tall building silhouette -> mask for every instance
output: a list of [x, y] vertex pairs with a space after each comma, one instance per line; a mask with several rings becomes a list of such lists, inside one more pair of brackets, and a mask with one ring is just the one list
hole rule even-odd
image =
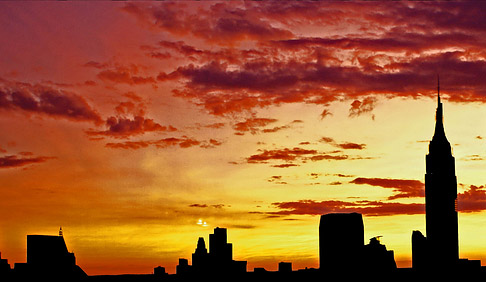
[[455, 160], [452, 154], [451, 146], [446, 137], [443, 122], [443, 109], [440, 97], [440, 85], [438, 80], [437, 93], [437, 103], [435, 131], [429, 146], [429, 152], [426, 156], [425, 193], [426, 221], [426, 238], [418, 231], [414, 231], [412, 237], [412, 251], [413, 267], [417, 269], [425, 268], [429, 269], [439, 267], [452, 267], [456, 266], [459, 259], [458, 244], [458, 226], [457, 203], [457, 181], [455, 173]]
[[222, 264], [232, 261], [232, 244], [227, 242], [227, 228], [222, 228], [216, 227], [214, 230], [214, 234], [209, 234], [209, 253], [212, 259], [215, 263]]
[[358, 213], [333, 213], [329, 214], [321, 215], [319, 229], [319, 247], [320, 269], [325, 270], [333, 270], [347, 268], [355, 264], [361, 257], [364, 244], [364, 227], [362, 215]]

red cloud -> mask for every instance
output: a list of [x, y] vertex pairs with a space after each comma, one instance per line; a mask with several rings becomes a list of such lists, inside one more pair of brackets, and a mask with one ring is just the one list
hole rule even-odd
[[149, 25], [155, 24], [157, 27], [174, 35], [189, 35], [204, 39], [210, 42], [225, 45], [244, 40], [280, 39], [289, 38], [293, 35], [287, 30], [275, 27], [268, 22], [257, 16], [248, 17], [247, 9], [247, 5], [226, 5], [222, 3], [218, 3], [211, 5], [198, 5], [198, 10], [197, 14], [184, 12], [184, 4], [176, 3], [166, 3], [157, 6], [153, 5], [149, 6], [140, 4], [128, 3], [123, 9], [127, 12], [135, 16], [143, 23]]
[[396, 179], [380, 178], [364, 178], [360, 177], [355, 179], [349, 182], [355, 184], [364, 184], [386, 188], [392, 188], [396, 194], [387, 198], [390, 200], [401, 198], [421, 197], [425, 196], [424, 184], [420, 181], [416, 180]]
[[484, 185], [480, 186], [471, 185], [469, 190], [458, 194], [458, 210], [462, 212], [475, 212], [479, 211], [486, 210], [486, 191]]
[[[326, 105], [330, 102], [350, 98], [350, 117], [372, 112], [376, 104], [375, 99], [378, 95], [414, 97], [431, 94], [435, 91], [433, 83], [437, 70], [441, 70], [441, 76], [452, 101], [485, 101], [486, 88], [482, 79], [486, 72], [485, 53], [485, 29], [482, 12], [485, 7], [482, 3], [463, 4], [451, 3], [440, 5], [425, 3], [416, 4], [402, 3], [391, 5], [387, 3], [373, 3], [373, 9], [366, 10], [367, 4], [359, 3], [308, 3], [288, 2], [284, 3], [246, 3], [242, 5], [228, 5], [224, 3], [200, 3], [188, 10], [186, 3], [163, 3], [159, 5], [152, 5], [129, 3], [123, 9], [147, 25], [154, 26], [175, 36], [194, 37], [220, 45], [209, 49], [191, 46], [183, 41], [162, 41], [155, 47], [146, 46], [144, 50], [150, 51], [150, 56], [169, 58], [175, 54], [194, 63], [158, 74], [158, 81], [174, 80], [181, 84], [173, 93], [203, 107], [215, 115], [226, 115], [272, 105], [300, 102]], [[330, 35], [319, 37], [300, 37], [288, 31], [299, 27], [315, 24], [328, 28]], [[110, 74], [113, 79], [135, 83], [130, 70], [128, 73], [114, 69]], [[254, 40], [256, 44], [239, 45], [244, 40]], [[105, 68], [102, 64], [91, 62], [92, 67]], [[323, 110], [321, 117], [329, 116], [329, 111]], [[347, 26], [346, 30], [342, 30], [343, 23]]]
[[25, 83], [11, 83], [0, 80], [0, 109], [15, 111], [22, 111], [28, 113], [32, 113], [57, 118], [63, 118], [75, 121], [89, 121], [98, 124], [102, 121], [99, 114], [93, 109], [89, 105], [84, 98], [78, 95], [61, 90], [57, 90], [52, 88], [40, 85], [33, 85]]
[[104, 70], [98, 73], [97, 77], [104, 81], [109, 81], [117, 83], [124, 83], [132, 85], [139, 84], [155, 83], [157, 81], [152, 77], [146, 77], [135, 75], [131, 73], [130, 69], [122, 67], [116, 67], [118, 68], [108, 70]]
[[302, 200], [295, 202], [284, 202], [272, 203], [273, 206], [281, 210], [276, 212], [269, 212], [269, 214], [280, 215], [319, 215], [329, 213], [344, 213], [357, 212], [369, 216], [385, 216], [403, 214], [420, 214], [425, 213], [425, 204], [415, 204], [389, 203], [374, 201], [361, 201], [353, 202], [332, 200], [319, 202], [311, 200]]
[[318, 142], [327, 143], [333, 146], [343, 149], [356, 149], [361, 150], [365, 149], [366, 145], [367, 144], [360, 144], [349, 142], [340, 143], [336, 143], [334, 139], [329, 137], [322, 137]]
[[141, 141], [128, 141], [115, 143], [113, 142], [108, 143], [104, 146], [111, 148], [120, 149], [136, 149], [145, 148], [151, 146], [158, 148], [167, 148], [173, 146], [178, 146], [181, 148], [187, 148], [195, 146], [198, 146], [202, 148], [213, 148], [222, 145], [223, 142], [213, 139], [201, 141], [185, 136], [179, 138], [173, 137], [155, 140]]
[[[273, 215], [316, 215], [339, 212], [342, 213], [357, 212], [369, 216], [409, 215], [425, 213], [425, 204], [417, 203], [403, 203], [391, 202], [369, 201], [357, 201], [353, 202], [347, 201], [332, 200], [326, 201], [301, 200], [292, 202], [280, 202], [272, 203], [279, 211], [267, 213]], [[390, 199], [414, 197], [423, 197], [423, 183], [415, 180], [387, 179], [376, 179], [357, 178], [351, 183], [363, 184], [367, 184], [399, 190], [400, 192], [397, 196], [388, 198]], [[477, 186], [471, 185], [469, 190], [458, 194], [458, 212], [474, 212], [486, 210], [486, 190], [485, 186]]]
[[239, 133], [250, 132], [251, 134], [255, 134], [260, 131], [259, 129], [260, 127], [264, 127], [268, 125], [277, 121], [276, 119], [266, 118], [249, 118], [244, 121], [236, 123], [233, 127], [233, 129]]
[[247, 160], [248, 163], [264, 163], [270, 160], [276, 160], [293, 161], [303, 156], [318, 154], [316, 150], [309, 150], [296, 147], [291, 149], [288, 148], [272, 150], [265, 150], [259, 154], [250, 156]]
[[[6, 156], [0, 157], [0, 169], [5, 168], [12, 168], [24, 166], [31, 164], [40, 163], [44, 162], [50, 159], [53, 159], [53, 157], [47, 157], [43, 156], [37, 157], [19, 157], [15, 155], [8, 155]], [[19, 154], [23, 156], [30, 155], [32, 154]]]
[[308, 161], [335, 160], [343, 160], [350, 159], [348, 160], [362, 159], [362, 157], [351, 157], [347, 155], [335, 155], [335, 153], [340, 153], [340, 151], [335, 151], [327, 153], [321, 153], [316, 150], [312, 149], [305, 149], [297, 147], [292, 148], [277, 149], [269, 150], [265, 150], [261, 151], [261, 153], [250, 156], [245, 160], [249, 163], [266, 163], [272, 160], [278, 160], [287, 162], [288, 164], [271, 165], [274, 167], [278, 167], [283, 168], [294, 166], [296, 165], [292, 162], [299, 161], [304, 163]]

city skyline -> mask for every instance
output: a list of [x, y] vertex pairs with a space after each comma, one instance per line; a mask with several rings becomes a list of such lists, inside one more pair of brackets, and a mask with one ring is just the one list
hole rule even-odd
[[0, 252], [11, 264], [25, 261], [26, 234], [52, 234], [62, 225], [67, 246], [76, 254], [77, 264], [89, 274], [150, 273], [155, 265], [163, 265], [169, 273], [175, 273], [177, 260], [194, 252], [195, 242], [218, 226], [231, 230], [227, 240], [235, 243], [234, 260], [248, 262], [248, 270], [258, 267], [276, 271], [279, 261], [291, 261], [294, 269], [319, 266], [318, 229], [319, 215], [336, 212], [363, 214], [365, 241], [377, 235], [394, 254], [397, 267], [411, 267], [411, 230], [425, 230], [425, 156], [434, 131], [438, 74], [444, 114], [444, 129], [454, 151], [457, 186], [459, 234], [459, 257], [481, 260], [486, 252], [486, 198], [484, 169], [486, 158], [485, 98], [486, 52], [486, 27], [481, 19], [486, 8], [484, 3], [324, 3], [297, 2], [275, 3], [174, 2], [158, 3], [1, 3], [0, 7], [0, 51], [5, 59], [0, 62], [0, 143]]

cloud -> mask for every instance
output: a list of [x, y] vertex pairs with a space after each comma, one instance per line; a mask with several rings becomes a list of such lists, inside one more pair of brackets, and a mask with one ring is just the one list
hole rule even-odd
[[259, 132], [260, 132], [260, 127], [264, 127], [268, 125], [269, 124], [274, 123], [278, 120], [275, 119], [267, 118], [249, 118], [244, 121], [236, 123], [233, 127], [234, 130], [238, 133], [250, 132], [251, 134], [255, 134]]
[[283, 168], [287, 168], [291, 167], [300, 166], [296, 164], [279, 164], [277, 165], [273, 165], [270, 167]]
[[283, 164], [272, 165], [272, 167], [285, 168], [296, 166], [295, 162], [307, 163], [307, 161], [338, 160], [352, 160], [365, 159], [365, 157], [343, 155], [345, 154], [336, 155], [336, 153], [340, 153], [342, 151], [324, 152], [320, 152], [314, 149], [305, 149], [298, 147], [288, 148], [267, 150], [263, 150], [259, 149], [260, 153], [252, 155], [246, 159], [246, 163], [268, 163], [272, 161], [283, 161], [287, 163]]
[[351, 105], [351, 107], [349, 111], [349, 115], [350, 117], [354, 117], [362, 115], [362, 114], [371, 112], [374, 108], [376, 103], [376, 98], [372, 97], [367, 97], [362, 100], [362, 101], [358, 100], [354, 100]]
[[171, 125], [163, 126], [151, 119], [145, 117], [145, 104], [141, 97], [132, 92], [128, 92], [122, 95], [128, 98], [128, 101], [121, 101], [115, 108], [116, 116], [111, 116], [106, 119], [105, 125], [106, 129], [104, 130], [100, 130], [90, 129], [85, 131], [87, 135], [92, 138], [96, 136], [105, 136], [117, 138], [127, 138], [136, 135], [140, 135], [149, 132], [173, 132], [178, 130]]
[[282, 176], [272, 176], [266, 181], [276, 184], [289, 184], [286, 181], [282, 181]]
[[250, 15], [247, 11], [248, 5], [226, 5], [222, 3], [217, 3], [209, 5], [197, 5], [198, 9], [197, 13], [184, 12], [185, 5], [178, 3], [163, 3], [163, 5], [147, 5], [136, 3], [129, 3], [122, 9], [126, 12], [136, 17], [140, 22], [151, 27], [156, 27], [175, 36], [192, 36], [203, 39], [211, 43], [215, 43], [223, 45], [231, 45], [240, 41], [270, 39], [280, 39], [289, 38], [293, 35], [290, 31], [276, 27], [263, 19], [259, 17]]
[[467, 213], [472, 212], [476, 212], [486, 210], [486, 192], [484, 184], [480, 186], [470, 185], [469, 190], [458, 194], [458, 211]]
[[21, 83], [9, 82], [0, 80], [0, 110], [14, 111], [26, 113], [30, 113], [53, 118], [62, 118], [74, 121], [87, 121], [97, 124], [101, 123], [101, 118], [97, 112], [92, 108], [84, 98], [78, 95], [62, 90], [40, 85], [39, 84], [33, 85], [26, 83]]
[[46, 160], [54, 159], [54, 157], [38, 156], [40, 157], [26, 157], [28, 156], [32, 156], [32, 153], [27, 154], [23, 153], [18, 153], [23, 157], [21, 157], [14, 155], [5, 155], [7, 156], [0, 157], [0, 169], [13, 168], [26, 166], [31, 164], [42, 163], [48, 161]]
[[[425, 214], [425, 203], [405, 203], [361, 200], [359, 201], [351, 201], [331, 200], [325, 201], [303, 200], [298, 201], [282, 202], [276, 202], [271, 205], [279, 210], [275, 212], [268, 212], [269, 215], [319, 215], [329, 213], [342, 213], [357, 212], [367, 216], [413, 215], [414, 214]], [[399, 198], [424, 197], [423, 185], [420, 181], [414, 180], [368, 178], [357, 178], [350, 183], [363, 184], [367, 184], [381, 187], [394, 189], [398, 193], [387, 200], [394, 200]], [[464, 213], [477, 212], [486, 210], [486, 186], [480, 186], [470, 185], [467, 191], [458, 194], [458, 211]], [[334, 182], [329, 185], [340, 185], [340, 182]]]
[[385, 216], [406, 214], [408, 215], [425, 213], [425, 204], [415, 204], [417, 203], [406, 204], [393, 202], [389, 203], [376, 201], [360, 201], [354, 202], [333, 200], [325, 201], [302, 200], [294, 202], [276, 202], [271, 205], [280, 210], [276, 212], [270, 212], [267, 214], [278, 215], [320, 215], [330, 213], [344, 213], [357, 212], [367, 216]]
[[337, 143], [333, 138], [327, 137], [322, 137], [320, 140], [319, 138], [319, 142], [326, 143], [339, 148], [347, 150], [349, 149], [353, 149], [362, 150], [366, 148], [366, 144], [361, 144], [349, 142]]
[[416, 180], [398, 179], [380, 178], [367, 178], [359, 177], [349, 182], [355, 184], [365, 184], [384, 188], [388, 188], [393, 189], [395, 195], [388, 197], [388, 200], [392, 200], [402, 198], [425, 197], [425, 188], [424, 184], [420, 181]]
[[[186, 64], [160, 71], [157, 78], [159, 82], [173, 81], [178, 84], [173, 93], [194, 103], [215, 115], [230, 115], [245, 111], [254, 112], [259, 108], [286, 103], [310, 103], [327, 106], [334, 101], [350, 101], [349, 117], [372, 113], [378, 98], [399, 96], [413, 98], [432, 95], [435, 91], [433, 82], [439, 69], [443, 78], [445, 92], [450, 95], [450, 100], [458, 102], [485, 101], [486, 87], [482, 79], [486, 73], [485, 28], [480, 11], [486, 7], [479, 3], [468, 4], [402, 3], [395, 5], [373, 3], [373, 9], [363, 10], [363, 3], [266, 3], [234, 5], [223, 3], [200, 3], [190, 8], [184, 3], [162, 3], [155, 5], [140, 3], [128, 3], [122, 9], [150, 28], [172, 36], [172, 41], [164, 40], [153, 46], [144, 47], [151, 57], [180, 60], [185, 59]], [[92, 61], [91, 66], [111, 72], [109, 77], [135, 84], [133, 71], [117, 70]], [[324, 29], [320, 37], [290, 32], [303, 26], [312, 28], [312, 23]], [[199, 38], [212, 46], [206, 49], [204, 45], [191, 46], [188, 42], [197, 42]], [[155, 75], [138, 75], [150, 81]], [[331, 111], [323, 110], [321, 118], [329, 116]], [[249, 44], [239, 44], [244, 41], [254, 41]]]
[[484, 157], [477, 154], [472, 154], [474, 155], [468, 155], [460, 159], [467, 161], [481, 161], [486, 159]]
[[150, 146], [162, 149], [175, 146], [179, 146], [181, 148], [188, 148], [198, 146], [201, 148], [214, 148], [223, 144], [223, 142], [215, 139], [204, 140], [202, 141], [192, 138], [185, 136], [180, 137], [172, 137], [155, 140], [137, 141], [111, 142], [105, 144], [106, 147], [117, 149], [137, 149], [146, 148]]
[[123, 83], [131, 85], [142, 84], [148, 84], [152, 83], [152, 84], [156, 82], [155, 78], [149, 76], [147, 77], [137, 75], [133, 75], [129, 69], [124, 67], [119, 67], [112, 69], [104, 70], [98, 73], [97, 77], [104, 81], [108, 81], [116, 83]]
[[318, 154], [311, 157], [310, 156], [310, 160], [314, 161], [327, 160], [345, 160], [349, 158], [349, 156], [345, 155], [338, 155], [322, 154]]
[[189, 207], [193, 207], [204, 208], [208, 207], [208, 205], [204, 204], [193, 204], [189, 205]]
[[293, 161], [304, 156], [312, 155], [317, 154], [317, 150], [309, 150], [295, 147], [293, 148], [289, 148], [270, 150], [263, 150], [263, 153], [253, 155], [247, 158], [247, 163], [264, 163], [270, 160], [274, 160]]
[[320, 115], [321, 119], [323, 119], [327, 117], [327, 116], [331, 116], [332, 114], [328, 109], [324, 109]]
[[167, 126], [163, 126], [157, 123], [152, 119], [147, 119], [142, 116], [134, 116], [133, 119], [122, 117], [117, 117], [111, 116], [106, 120], [106, 124], [107, 130], [100, 131], [92, 130], [87, 130], [86, 133], [90, 136], [108, 136], [118, 138], [126, 138], [131, 136], [136, 135], [142, 134], [146, 132], [153, 132], [157, 131], [162, 132], [172, 132], [178, 130], [171, 125]]

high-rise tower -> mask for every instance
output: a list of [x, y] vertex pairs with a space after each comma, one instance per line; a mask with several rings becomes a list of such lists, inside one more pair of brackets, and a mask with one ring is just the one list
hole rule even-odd
[[452, 154], [451, 147], [445, 135], [443, 120], [443, 110], [440, 98], [440, 86], [438, 81], [438, 102], [436, 116], [435, 132], [429, 146], [429, 153], [426, 157], [425, 192], [426, 220], [426, 240], [428, 261], [441, 266], [452, 266], [456, 264], [459, 258], [458, 251], [458, 227], [457, 204], [457, 182], [455, 172], [455, 160]]

